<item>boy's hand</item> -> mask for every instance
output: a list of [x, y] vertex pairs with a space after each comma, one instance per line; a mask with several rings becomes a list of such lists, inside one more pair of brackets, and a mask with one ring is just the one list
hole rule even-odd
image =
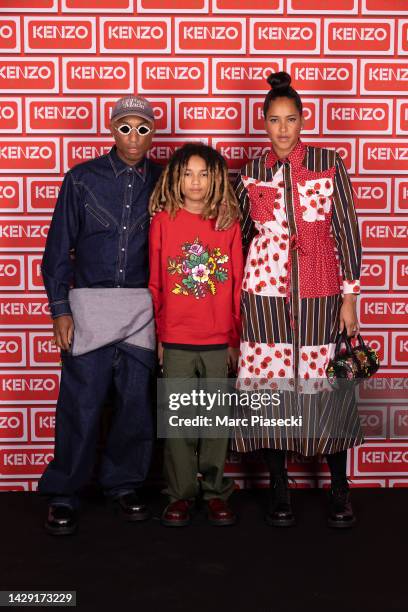
[[163, 346], [161, 342], [158, 342], [157, 351], [159, 364], [162, 368], [163, 364], [163, 353], [164, 351]]
[[63, 315], [53, 320], [53, 325], [54, 341], [56, 346], [61, 349], [67, 351], [69, 351], [72, 340], [74, 328], [74, 324], [72, 316], [68, 315]]
[[228, 348], [228, 367], [230, 371], [231, 372], [235, 374], [237, 371], [238, 362], [239, 354], [239, 348], [229, 347]]

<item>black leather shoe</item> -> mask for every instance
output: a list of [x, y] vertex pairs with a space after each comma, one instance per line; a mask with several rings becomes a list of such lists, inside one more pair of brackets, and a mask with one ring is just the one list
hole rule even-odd
[[268, 508], [265, 518], [266, 521], [269, 525], [277, 527], [289, 527], [295, 525], [295, 520], [291, 506], [289, 486], [287, 472], [285, 469], [282, 474], [271, 478]]
[[44, 525], [45, 530], [50, 534], [55, 536], [62, 535], [72, 535], [77, 530], [78, 524], [76, 511], [69, 506], [61, 505], [55, 505], [51, 504], [48, 508], [48, 514], [47, 519]]
[[348, 528], [353, 527], [356, 523], [356, 518], [353, 511], [350, 499], [350, 495], [349, 486], [346, 478], [339, 479], [332, 479], [332, 482], [329, 494], [329, 507], [328, 526], [334, 528]]
[[121, 515], [126, 521], [143, 521], [148, 520], [151, 516], [150, 510], [145, 503], [139, 493], [135, 491], [120, 496], [114, 499], [115, 504]]

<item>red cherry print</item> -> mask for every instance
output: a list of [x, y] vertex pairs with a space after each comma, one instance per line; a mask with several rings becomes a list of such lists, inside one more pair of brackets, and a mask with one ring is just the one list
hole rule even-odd
[[288, 246], [284, 243], [280, 243], [279, 245], [280, 249], [285, 250], [287, 247]]
[[332, 186], [331, 185], [330, 181], [326, 180], [325, 184], [325, 188], [328, 189]]
[[253, 266], [256, 266], [256, 259], [251, 259], [250, 263], [252, 267]]
[[266, 282], [264, 281], [262, 281], [258, 284], [262, 287], [265, 287], [266, 286]]
[[255, 374], [258, 375], [260, 374], [260, 368], [255, 368]]
[[288, 270], [288, 262], [285, 262], [283, 267], [284, 267], [285, 270]]
[[322, 208], [318, 208], [317, 212], [318, 212], [319, 215], [323, 215], [324, 213], [324, 209]]
[[250, 272], [247, 272], [246, 275], [247, 280], [250, 276]]
[[245, 367], [245, 365], [246, 365], [244, 360], [242, 358], [241, 363], [241, 367]]
[[318, 358], [318, 353], [315, 351], [311, 351], [311, 358], [315, 360], [316, 359]]
[[266, 262], [269, 261], [269, 256], [267, 253], [264, 257], [264, 261]]
[[254, 385], [254, 389], [258, 389], [258, 383], [254, 383], [253, 387]]
[[267, 345], [268, 347], [273, 348], [275, 347], [275, 343], [273, 342], [271, 343], [267, 343]]
[[313, 195], [314, 194], [314, 190], [313, 189], [309, 189], [306, 191], [306, 195], [309, 196]]
[[359, 292], [359, 288], [358, 286], [354, 286], [353, 291], [353, 292], [357, 293]]
[[316, 190], [320, 190], [321, 186], [320, 183], [316, 183], [314, 186], [315, 191]]
[[260, 275], [260, 270], [257, 268], [254, 273], [256, 277], [259, 277]]
[[275, 352], [275, 356], [278, 358], [282, 358], [282, 353], [278, 350], [276, 351]]
[[248, 378], [244, 379], [244, 384], [247, 386], [249, 386], [251, 382], [252, 381]]
[[320, 197], [319, 199], [319, 203], [322, 205], [326, 203], [326, 198], [324, 197]]
[[263, 265], [264, 262], [262, 258], [258, 258], [258, 265]]
[[256, 355], [261, 355], [262, 353], [262, 349], [259, 347], [257, 347], [255, 351]]
[[315, 362], [311, 362], [310, 364], [310, 368], [313, 370], [315, 370], [317, 366]]
[[293, 351], [289, 348], [285, 348], [284, 350], [284, 354], [288, 356], [290, 356], [292, 352]]
[[273, 255], [273, 259], [276, 261], [280, 260], [279, 259], [279, 255], [280, 254], [276, 253]]
[[320, 376], [323, 376], [324, 371], [323, 368], [318, 368], [318, 372]]
[[261, 288], [260, 284], [257, 284], [255, 287], [255, 292], [259, 293], [260, 292], [262, 288]]
[[285, 287], [281, 286], [278, 289], [279, 293], [283, 294], [287, 292], [286, 291]]
[[279, 370], [278, 374], [280, 377], [284, 377], [285, 375], [285, 371], [286, 370], [283, 369]]
[[252, 365], [248, 367], [248, 371], [251, 373], [255, 372], [254, 371], [254, 365], [253, 367]]
[[272, 285], [276, 285], [277, 283], [276, 279], [273, 277], [272, 276], [269, 280], [269, 281]]
[[311, 200], [310, 203], [310, 205], [314, 208], [318, 207], [317, 206], [317, 202], [315, 200]]
[[267, 383], [267, 379], [266, 378], [262, 378], [260, 381], [261, 384], [264, 385]]
[[279, 280], [283, 285], [286, 281], [286, 278], [288, 277], [285, 276], [279, 276]]
[[248, 356], [246, 357], [248, 358], [246, 358], [248, 362], [253, 363], [254, 359], [254, 356], [252, 355]]
[[284, 181], [280, 181], [278, 184], [278, 187], [282, 187], [281, 188], [285, 187], [285, 185]]
[[271, 273], [271, 269], [269, 265], [268, 264], [265, 268], [265, 270], [267, 273]]
[[280, 199], [282, 197], [282, 193], [278, 191], [275, 197], [278, 199]]
[[311, 377], [310, 376], [308, 372], [306, 372], [304, 376], [304, 379], [307, 380]]
[[253, 349], [253, 347], [254, 349], [256, 345], [255, 342], [249, 342], [249, 347]]
[[303, 359], [301, 360], [308, 361], [308, 355], [306, 353], [302, 353], [301, 358]]
[[273, 235], [273, 239], [275, 242], [279, 242], [279, 237], [275, 235], [274, 237]]
[[263, 361], [262, 361], [260, 365], [262, 369], [265, 369], [268, 365], [265, 360]]
[[267, 379], [268, 378], [270, 379], [274, 377], [274, 373], [273, 371], [269, 371], [267, 375]]
[[291, 362], [289, 358], [287, 358], [284, 360], [284, 364], [287, 366], [290, 366]]
[[266, 241], [262, 242], [262, 247], [263, 249], [267, 248], [268, 242], [265, 240]]
[[265, 362], [266, 362], [268, 363], [272, 361], [272, 358], [270, 356], [266, 356], [268, 357], [265, 357]]
[[288, 223], [286, 221], [282, 221], [282, 226], [283, 228], [287, 228], [288, 227]]
[[322, 355], [326, 355], [327, 353], [327, 349], [326, 347], [322, 347], [320, 348], [320, 352]]
[[274, 206], [275, 209], [280, 209], [280, 203], [278, 202], [274, 202], [273, 206]]

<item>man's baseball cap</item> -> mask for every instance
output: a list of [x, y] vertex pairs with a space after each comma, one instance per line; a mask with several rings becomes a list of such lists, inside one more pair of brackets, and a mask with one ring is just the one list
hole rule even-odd
[[140, 117], [149, 121], [154, 121], [154, 116], [153, 109], [148, 100], [140, 96], [125, 96], [118, 100], [112, 110], [111, 117], [112, 122], [123, 117], [132, 115]]

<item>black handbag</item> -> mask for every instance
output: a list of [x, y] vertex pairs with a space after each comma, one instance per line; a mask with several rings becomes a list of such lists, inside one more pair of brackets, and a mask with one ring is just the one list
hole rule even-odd
[[339, 379], [353, 380], [371, 377], [378, 370], [380, 363], [377, 353], [370, 347], [365, 344], [361, 334], [357, 336], [358, 343], [353, 348], [344, 328], [343, 333], [339, 333], [336, 345], [334, 357], [330, 360], [326, 369], [326, 373], [328, 381], [333, 384]]

